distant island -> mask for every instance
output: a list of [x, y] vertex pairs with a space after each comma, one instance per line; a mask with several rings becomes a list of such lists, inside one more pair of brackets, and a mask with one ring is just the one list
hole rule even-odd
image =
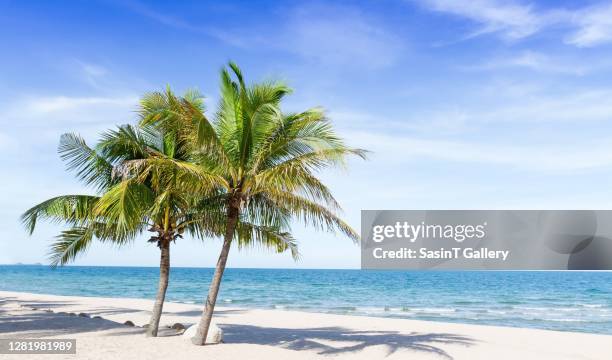
[[16, 262], [18, 263], [10, 264], [3, 264], [6, 266], [42, 266], [45, 265], [39, 262], [30, 264], [26, 263]]

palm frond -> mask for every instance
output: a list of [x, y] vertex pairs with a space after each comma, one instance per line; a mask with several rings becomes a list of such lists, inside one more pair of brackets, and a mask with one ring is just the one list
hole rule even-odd
[[57, 236], [55, 241], [51, 246], [49, 257], [52, 267], [55, 267], [59, 265], [64, 265], [73, 260], [80, 254], [84, 253], [92, 242], [93, 236], [93, 231], [91, 227], [76, 227], [62, 231], [60, 235]]
[[99, 196], [83, 195], [64, 195], [49, 199], [27, 210], [21, 217], [21, 221], [31, 235], [35, 229], [38, 220], [42, 219], [50, 221], [54, 223], [66, 223], [74, 225], [83, 224], [90, 218], [94, 207], [99, 199]]
[[360, 236], [352, 227], [337, 216], [334, 212], [319, 204], [304, 197], [287, 192], [278, 192], [276, 193], [267, 193], [266, 196], [273, 206], [280, 208], [289, 213], [295, 218], [300, 219], [305, 225], [332, 232], [338, 230], [345, 235], [356, 242], [359, 241]]
[[257, 225], [243, 221], [240, 222], [236, 231], [239, 248], [248, 247], [259, 247], [273, 250], [278, 253], [281, 253], [289, 250], [294, 260], [299, 260], [301, 256], [299, 252], [297, 241], [290, 232], [286, 231], [284, 232], [275, 227]]
[[61, 136], [58, 151], [62, 160], [67, 161], [67, 169], [76, 171], [76, 177], [87, 185], [91, 185], [100, 190], [113, 184], [112, 171], [112, 165], [104, 156], [88, 146], [83, 139], [79, 135], [71, 133], [66, 133]]
[[154, 128], [148, 127], [137, 128], [130, 125], [123, 125], [114, 130], [110, 130], [102, 134], [101, 139], [96, 148], [109, 160], [114, 163], [119, 164], [124, 161], [135, 159], [141, 159], [149, 156], [153, 153], [159, 153], [163, 152], [163, 140], [161, 140], [161, 134], [157, 132]]
[[147, 211], [153, 206], [154, 200], [154, 195], [151, 189], [144, 185], [130, 180], [124, 180], [107, 191], [104, 195], [100, 197], [93, 210], [94, 215], [104, 218], [107, 223], [115, 228], [119, 235], [135, 231], [147, 224]]

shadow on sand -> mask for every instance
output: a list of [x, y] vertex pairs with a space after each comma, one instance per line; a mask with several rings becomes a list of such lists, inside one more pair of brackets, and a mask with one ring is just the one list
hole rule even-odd
[[[291, 328], [278, 328], [219, 323], [224, 332], [224, 343], [253, 344], [274, 346], [292, 350], [310, 350], [322, 355], [332, 355], [362, 351], [368, 347], [383, 346], [387, 349], [387, 356], [403, 349], [430, 353], [449, 359], [453, 357], [439, 346], [448, 345], [472, 346], [477, 342], [472, 338], [450, 333], [401, 333], [397, 331], [358, 331], [340, 327], [326, 327], [295, 329]], [[29, 301], [20, 304], [27, 308], [37, 308], [38, 311], [17, 315], [0, 312], [0, 338], [4, 333], [22, 337], [39, 337], [65, 335], [97, 331], [114, 330], [105, 335], [111, 336], [144, 333], [145, 329], [136, 327], [131, 328], [119, 323], [101, 318], [97, 319], [82, 317], [65, 313], [48, 312], [50, 308], [67, 304], [47, 302], [41, 303]], [[177, 336], [176, 330], [160, 328], [161, 336]], [[8, 298], [0, 298], [0, 305], [18, 301]], [[191, 312], [179, 312], [175, 315], [192, 315]], [[243, 310], [228, 310], [225, 315]], [[215, 316], [225, 312], [220, 310]]]
[[[11, 334], [11, 336], [36, 338], [49, 336], [68, 335], [80, 333], [117, 329], [126, 330], [133, 333], [142, 332], [145, 330], [138, 328], [128, 328], [124, 325], [116, 322], [100, 318], [89, 318], [63, 312], [58, 313], [51, 310], [55, 308], [72, 304], [67, 302], [57, 302], [47, 301], [43, 302], [33, 301], [27, 301], [23, 302], [10, 298], [5, 297], [0, 299], [0, 336], [4, 334]], [[19, 305], [27, 312], [22, 314], [12, 314], [3, 307], [11, 303]], [[89, 314], [90, 317], [96, 314]]]
[[[31, 314], [15, 315], [3, 316], [0, 320], [0, 335], [8, 333], [18, 337], [40, 337], [66, 335], [89, 332], [116, 329], [126, 329], [125, 325], [115, 322], [103, 319], [94, 319], [68, 315], [69, 314], [43, 313], [33, 313]], [[140, 332], [141, 329], [134, 328], [133, 332]]]
[[318, 354], [329, 355], [359, 351], [372, 346], [387, 346], [387, 356], [392, 354], [401, 349], [428, 352], [449, 359], [453, 358], [438, 345], [456, 345], [471, 346], [476, 342], [472, 338], [446, 333], [402, 333], [395, 331], [356, 331], [340, 327], [326, 327], [301, 329], [279, 328], [272, 328], [244, 325], [225, 324], [221, 326], [224, 332], [224, 343], [243, 343], [276, 346], [293, 350], [315, 350]]

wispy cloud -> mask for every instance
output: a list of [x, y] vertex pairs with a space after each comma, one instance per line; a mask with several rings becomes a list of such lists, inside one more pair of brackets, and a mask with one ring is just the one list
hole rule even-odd
[[61, 112], [77, 110], [86, 110], [95, 107], [111, 107], [115, 106], [120, 107], [135, 106], [139, 98], [130, 96], [128, 97], [80, 97], [54, 96], [44, 97], [30, 97], [23, 102], [27, 114], [38, 115], [47, 115]]
[[[137, 93], [124, 85], [117, 75], [105, 66], [79, 59], [71, 59], [62, 63], [66, 71], [90, 86], [78, 92], [82, 95], [69, 95], [48, 91], [37, 93], [29, 92], [15, 95], [10, 101], [0, 106], [0, 118], [14, 124], [21, 129], [33, 127], [46, 131], [54, 132], [60, 128], [62, 132], [69, 131], [71, 126], [82, 125], [91, 126], [95, 124], [111, 126], [131, 120], [139, 100]], [[138, 81], [130, 78], [130, 82]]]
[[32, 131], [36, 131], [36, 145], [55, 144], [58, 140], [60, 134], [71, 131], [78, 132], [87, 138], [96, 136], [105, 129], [133, 121], [135, 117], [134, 111], [138, 102], [138, 97], [130, 95], [111, 97], [75, 97], [59, 95], [55, 96], [38, 96], [29, 95], [14, 99], [10, 104], [4, 104], [4, 109], [0, 114], [1, 119], [12, 126], [7, 130], [6, 135], [10, 136], [12, 147], [24, 152], [32, 152]]
[[589, 47], [612, 42], [612, 4], [601, 4], [578, 11], [572, 15], [571, 21], [577, 25], [578, 29], [566, 38], [566, 42], [581, 47]]
[[612, 4], [604, 3], [575, 9], [559, 8], [537, 8], [532, 2], [522, 1], [478, 0], [413, 0], [433, 11], [446, 13], [468, 19], [480, 25], [480, 27], [465, 36], [469, 38], [485, 34], [495, 33], [508, 40], [519, 40], [555, 26], [563, 28], [570, 33], [564, 37], [566, 43], [580, 47], [589, 47], [612, 42]]
[[503, 106], [497, 106], [491, 110], [474, 113], [474, 117], [487, 122], [526, 122], [537, 123], [546, 122], [583, 124], [587, 122], [602, 121], [612, 121], [612, 104], [609, 100], [612, 96], [612, 89], [593, 89], [572, 89], [571, 93], [555, 94], [533, 94], [527, 99], [519, 99]]
[[284, 51], [298, 55], [304, 59], [330, 65], [355, 66], [365, 66], [371, 68], [385, 67], [393, 64], [397, 61], [405, 43], [385, 28], [384, 24], [376, 20], [354, 7], [319, 4], [310, 4], [284, 8], [278, 12], [281, 16], [271, 18], [269, 22], [247, 28], [231, 27], [218, 28], [196, 25], [179, 17], [161, 13], [139, 2], [132, 1], [124, 5], [130, 10], [167, 26], [208, 35], [229, 45], [246, 49], [259, 49], [264, 48]]
[[530, 88], [527, 83], [528, 90], [504, 89], [501, 83], [489, 88], [483, 87], [473, 93], [473, 97], [479, 99], [479, 103], [459, 104], [450, 104], [434, 108], [414, 109], [391, 119], [383, 115], [355, 109], [333, 112], [329, 115], [339, 126], [352, 144], [372, 150], [374, 163], [383, 162], [382, 168], [396, 166], [392, 164], [424, 162], [427, 168], [448, 166], [445, 162], [471, 164], [485, 170], [488, 166], [503, 166], [505, 170], [527, 171], [533, 173], [580, 172], [588, 170], [612, 168], [612, 138], [602, 131], [612, 119], [612, 103], [606, 100], [612, 98], [612, 89], [606, 88], [569, 89], [565, 92], [549, 88]]
[[500, 33], [504, 38], [511, 39], [520, 39], [531, 35], [539, 31], [544, 24], [541, 16], [537, 14], [532, 6], [507, 1], [489, 0], [470, 0], [466, 1], [446, 0], [417, 0], [424, 6], [434, 11], [443, 12], [466, 18], [478, 23], [481, 26], [468, 36], [470, 37], [488, 33]]
[[[526, 127], [530, 127], [529, 134], [535, 134], [534, 126], [552, 130], [562, 126], [566, 129], [595, 129], [612, 121], [612, 104], [608, 99], [612, 98], [612, 88], [571, 89], [567, 92], [555, 93], [552, 89], [532, 87], [528, 82], [521, 87], [513, 83], [494, 82], [485, 86], [479, 87], [471, 93], [470, 97], [478, 98], [480, 102], [454, 103], [433, 107], [415, 108], [391, 117], [355, 108], [338, 108], [329, 114], [330, 118], [344, 129], [349, 130], [356, 128], [369, 131], [396, 134], [400, 137], [406, 135], [432, 136], [449, 138], [459, 136], [490, 133], [490, 129], [500, 127], [510, 131], [521, 133]], [[523, 140], [537, 143], [538, 140], [522, 135]]]
[[349, 6], [327, 5], [315, 3], [283, 9], [281, 18], [272, 26], [259, 28], [255, 32], [260, 35], [253, 36], [253, 29], [227, 29], [217, 31], [217, 36], [231, 44], [245, 48], [266, 48], [274, 50], [280, 50], [298, 55], [305, 60], [321, 64], [348, 67], [364, 67], [372, 69], [383, 68], [393, 65], [398, 61], [406, 47], [406, 40], [398, 38], [379, 21], [360, 10]]
[[496, 70], [508, 68], [520, 68], [527, 69], [539, 72], [575, 75], [583, 75], [592, 70], [593, 66], [592, 64], [588, 67], [582, 62], [569, 61], [558, 57], [554, 57], [535, 51], [524, 51], [518, 54], [509, 56], [501, 56], [477, 65], [464, 67], [466, 70]]
[[100, 65], [92, 63], [85, 62], [76, 58], [75, 60], [71, 62], [72, 68], [80, 75], [84, 82], [85, 82], [94, 88], [100, 88], [104, 87], [105, 82], [109, 74], [109, 70]]
[[207, 28], [196, 25], [184, 20], [179, 17], [157, 11], [143, 3], [139, 1], [134, 0], [132, 1], [125, 1], [120, 3], [120, 5], [136, 13], [165, 25], [175, 28], [199, 32], [207, 32]]
[[354, 8], [317, 5], [315, 6], [310, 5], [295, 9], [284, 26], [283, 36], [277, 38], [278, 43], [288, 51], [297, 53], [303, 57], [320, 62], [341, 65], [349, 65], [366, 66], [375, 68], [389, 66], [396, 62], [403, 47], [402, 41], [386, 30], [383, 25]]
[[458, 141], [412, 137], [404, 135], [384, 134], [380, 133], [352, 131], [348, 134], [350, 139], [373, 151], [376, 157], [376, 161], [398, 164], [435, 160], [461, 163], [500, 166], [505, 166], [518, 170], [557, 172], [577, 171], [612, 166], [612, 138], [604, 139], [598, 142], [591, 143], [588, 147], [563, 144], [557, 145], [528, 145], [522, 144], [512, 145], [470, 141]]

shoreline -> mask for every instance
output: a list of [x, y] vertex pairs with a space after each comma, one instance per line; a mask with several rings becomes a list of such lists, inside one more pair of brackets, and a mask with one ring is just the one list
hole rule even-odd
[[[53, 295], [0, 291], [0, 338], [30, 338], [35, 337], [76, 338], [78, 342], [77, 358], [108, 359], [109, 351], [122, 359], [161, 358], [168, 350], [160, 349], [170, 347], [172, 356], [188, 359], [206, 356], [217, 359], [231, 359], [246, 357], [257, 359], [308, 359], [328, 357], [358, 359], [394, 358], [433, 359], [447, 358], [460, 359], [576, 359], [605, 359], [612, 351], [612, 335], [497, 326], [438, 322], [395, 318], [329, 314], [279, 309], [249, 309], [220, 305], [214, 319], [225, 332], [224, 344], [200, 347], [192, 345], [174, 331], [166, 328], [163, 337], [154, 339], [144, 337], [144, 328], [138, 327], [147, 323], [152, 300], [127, 298], [111, 298]], [[188, 326], [197, 322], [201, 309], [201, 305], [170, 302], [165, 304], [160, 329], [178, 322]], [[86, 314], [90, 317], [69, 316], [69, 314]], [[122, 325], [129, 320], [137, 327]], [[19, 355], [12, 355], [7, 358], [20, 359]], [[37, 321], [20, 321], [27, 318]], [[53, 358], [65, 358], [55, 354]], [[73, 355], [64, 357], [75, 359]]]
[[[216, 309], [225, 309], [245, 311], [254, 311], [258, 310], [271, 311], [279, 311], [296, 312], [308, 314], [317, 314], [347, 316], [363, 318], [396, 319], [430, 323], [445, 324], [454, 324], [500, 328], [523, 329], [528, 329], [558, 332], [612, 336], [612, 334], [606, 333], [583, 330], [567, 330], [551, 329], [535, 326], [525, 326], [500, 324], [478, 323], [467, 319], [457, 318], [457, 321], [449, 320], [426, 320], [404, 316], [393, 315], [393, 311], [397, 312], [399, 310], [385, 310], [386, 307], [380, 306], [377, 312], [382, 314], [389, 313], [388, 315], [381, 315], [360, 311], [358, 307], [349, 307], [354, 310], [347, 310], [344, 312], [340, 309], [335, 309], [299, 307], [292, 307], [291, 305], [249, 306], [232, 305], [232, 302], [226, 302], [222, 300], [217, 302]], [[70, 297], [112, 300], [125, 300], [148, 301], [152, 303], [151, 299], [136, 297], [104, 297], [92, 295], [71, 295], [5, 290], [0, 289], [0, 297], [5, 293], [13, 293], [34, 296]], [[165, 304], [174, 304], [199, 307], [201, 303], [166, 299]], [[449, 308], [457, 308], [457, 305], [448, 305]]]

